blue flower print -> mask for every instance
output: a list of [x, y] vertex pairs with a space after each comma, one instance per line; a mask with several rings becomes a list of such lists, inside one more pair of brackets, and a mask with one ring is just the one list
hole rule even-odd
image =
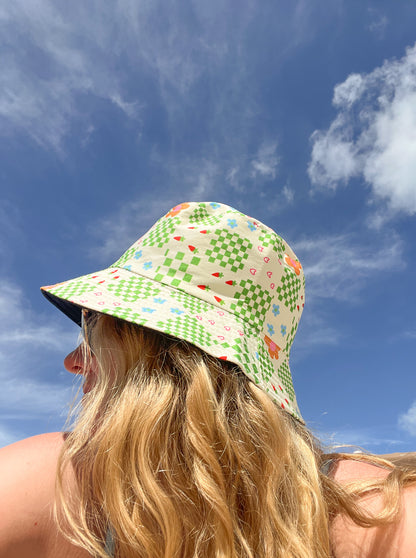
[[268, 333], [270, 336], [274, 335], [275, 331], [274, 330], [273, 325], [269, 324], [267, 324]]
[[218, 209], [220, 206], [220, 204], [215, 202], [211, 202], [210, 205], [213, 209]]
[[251, 231], [255, 231], [256, 229], [256, 227], [254, 223], [249, 221], [248, 222], [247, 221], [248, 227]]
[[142, 256], [142, 251], [140, 250], [138, 251], [136, 251], [134, 255], [134, 257], [136, 260], [141, 258]]
[[152, 268], [152, 262], [150, 261], [143, 263], [143, 269], [148, 270]]
[[131, 265], [126, 265], [128, 266], [124, 266], [124, 269], [131, 271]]
[[162, 304], [166, 302], [166, 299], [158, 298], [154, 298], [153, 301], [158, 304]]
[[281, 335], [284, 336], [286, 335], [286, 331], [287, 329], [285, 325], [281, 325]]
[[184, 311], [182, 311], [177, 308], [171, 308], [170, 311], [175, 314], [180, 315], [184, 313]]
[[142, 310], [143, 312], [152, 313], [156, 310], [155, 309], [144, 307], [142, 307]]
[[238, 226], [236, 220], [237, 219], [228, 219], [227, 222], [228, 226], [232, 229], [233, 229]]
[[275, 304], [273, 304], [273, 308], [272, 313], [273, 311], [274, 316], [276, 316], [280, 314], [280, 306]]

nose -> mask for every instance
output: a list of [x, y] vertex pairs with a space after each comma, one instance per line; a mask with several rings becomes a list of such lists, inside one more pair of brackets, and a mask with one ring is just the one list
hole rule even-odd
[[64, 366], [68, 372], [75, 374], [84, 374], [84, 357], [82, 347], [80, 344], [78, 347], [67, 355], [64, 360]]

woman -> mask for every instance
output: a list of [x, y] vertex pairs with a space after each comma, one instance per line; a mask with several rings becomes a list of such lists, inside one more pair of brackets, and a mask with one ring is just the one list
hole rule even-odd
[[302, 266], [287, 243], [268, 227], [221, 203], [184, 203], [170, 210], [110, 268], [42, 289], [48, 299], [82, 327], [84, 338], [79, 347], [65, 358], [66, 369], [84, 377], [82, 405], [71, 433], [42, 435], [5, 448], [0, 455], [0, 558], [69, 557], [223, 558], [412, 557], [416, 555], [416, 537], [412, 525], [416, 520], [416, 468], [371, 456], [325, 455], [303, 422], [295, 398], [289, 366], [289, 353], [304, 304], [304, 279]]

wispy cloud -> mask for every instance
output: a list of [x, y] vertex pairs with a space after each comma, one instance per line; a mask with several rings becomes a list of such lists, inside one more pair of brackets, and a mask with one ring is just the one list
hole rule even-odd
[[334, 90], [333, 104], [338, 113], [328, 130], [314, 132], [311, 138], [312, 144], [312, 155], [308, 171], [313, 184], [320, 187], [334, 189], [356, 177], [361, 177], [371, 188], [373, 199], [378, 203], [387, 207], [387, 211], [380, 215], [379, 224], [384, 220], [400, 212], [410, 215], [416, 214], [416, 183], [414, 178], [416, 173], [416, 46], [407, 49], [406, 55], [401, 60], [389, 60], [368, 74], [352, 74], [342, 83], [337, 85]]
[[39, 349], [58, 351], [65, 351], [74, 340], [73, 335], [59, 328], [53, 323], [48, 324], [45, 318], [37, 318], [31, 313], [29, 304], [20, 288], [13, 284], [2, 280], [0, 287], [0, 355], [5, 357], [13, 351], [13, 347], [20, 351], [19, 345], [26, 347], [30, 345]]
[[[175, 198], [165, 197], [162, 204], [160, 199], [142, 196], [140, 200], [134, 200], [125, 203], [114, 209], [110, 215], [99, 220], [90, 226], [91, 243], [89, 250], [89, 254], [100, 261], [106, 266], [120, 257], [124, 250], [125, 250], [143, 234], [148, 230], [153, 223], [172, 207], [184, 200]], [[102, 231], [105, 231], [105, 236], [103, 237]]]
[[374, 8], [369, 7], [368, 12], [370, 18], [370, 22], [367, 28], [379, 38], [383, 38], [387, 27], [389, 23], [389, 21], [385, 14]]
[[252, 171], [251, 175], [253, 178], [259, 175], [268, 179], [275, 179], [279, 160], [277, 153], [277, 142], [264, 142], [259, 148], [257, 155], [251, 162], [252, 167]]
[[370, 277], [383, 271], [393, 272], [403, 268], [405, 264], [402, 259], [403, 248], [402, 243], [398, 236], [383, 239], [380, 237], [372, 243], [363, 244], [362, 239], [358, 235], [350, 234], [339, 234], [341, 235], [322, 236], [301, 239], [295, 243], [297, 254], [304, 266], [307, 284], [308, 298], [314, 300], [322, 298], [329, 298], [352, 301], [356, 300], [359, 293]]
[[416, 436], [416, 402], [415, 400], [407, 411], [399, 416], [398, 423], [399, 427], [413, 436]]
[[32, 312], [28, 301], [19, 287], [3, 280], [0, 285], [0, 445], [10, 443], [25, 434], [24, 422], [37, 420], [41, 417], [60, 417], [63, 411], [68, 409], [67, 405], [71, 398], [72, 389], [69, 381], [65, 386], [57, 368], [50, 377], [46, 372], [48, 361], [53, 362], [60, 368], [64, 354], [73, 347], [76, 341], [76, 334], [69, 329], [65, 330], [56, 322], [52, 322], [44, 316], [36, 315]]
[[[344, 427], [335, 431], [323, 433], [319, 433], [320, 438], [331, 451], [331, 447], [336, 451], [343, 451], [345, 446], [345, 451], [353, 451], [360, 448], [369, 451], [379, 452], [394, 451], [394, 447], [403, 446], [403, 440], [393, 430], [390, 437], [380, 431], [382, 429], [368, 427], [362, 428], [354, 428]], [[390, 427], [386, 430], [392, 430]]]
[[408, 339], [416, 339], [416, 329], [412, 329], [414, 330], [408, 330], [403, 333], [403, 336]]
[[[89, 230], [91, 240], [88, 253], [106, 264], [119, 257], [122, 251], [126, 249], [158, 219], [173, 206], [183, 201], [223, 201], [244, 210], [243, 200], [236, 201], [236, 193], [242, 193], [255, 188], [261, 198], [266, 195], [261, 187], [274, 178], [278, 161], [276, 142], [261, 142], [253, 156], [242, 157], [238, 166], [231, 166], [231, 161], [224, 156], [216, 159], [213, 149], [201, 156], [162, 155], [155, 149], [151, 156], [151, 162], [164, 176], [163, 180], [170, 185], [169, 189], [164, 189], [162, 199], [149, 189], [149, 194], [141, 192], [139, 197], [134, 197], [121, 203], [112, 210], [111, 214], [91, 224]], [[279, 210], [293, 201], [294, 193], [286, 184], [282, 190], [278, 205]], [[274, 208], [272, 200], [268, 199], [268, 209]], [[105, 230], [105, 238], [101, 237]]]

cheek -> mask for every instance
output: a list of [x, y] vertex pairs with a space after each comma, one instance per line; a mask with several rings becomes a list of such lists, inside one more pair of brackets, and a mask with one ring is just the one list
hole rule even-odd
[[83, 393], [87, 393], [93, 389], [97, 383], [98, 375], [97, 371], [93, 369], [90, 369], [87, 374], [84, 374], [85, 377], [83, 385]]

